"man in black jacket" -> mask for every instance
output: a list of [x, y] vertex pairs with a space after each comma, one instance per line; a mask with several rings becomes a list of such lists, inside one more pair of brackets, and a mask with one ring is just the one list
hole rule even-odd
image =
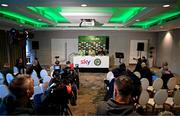
[[97, 108], [97, 115], [137, 115], [133, 110], [133, 104], [131, 104], [131, 100], [130, 102], [132, 92], [133, 90], [133, 83], [131, 79], [127, 76], [126, 75], [122, 75], [120, 76], [115, 79], [114, 88], [114, 97], [113, 99], [109, 99], [106, 103], [105, 101], [100, 103]]

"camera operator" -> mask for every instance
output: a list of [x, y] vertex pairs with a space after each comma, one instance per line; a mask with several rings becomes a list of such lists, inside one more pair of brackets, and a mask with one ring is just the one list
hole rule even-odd
[[61, 75], [57, 76], [56, 74], [56, 77], [52, 78], [49, 84], [49, 86], [47, 90], [41, 97], [41, 101], [42, 101], [40, 105], [37, 109], [37, 114], [40, 115], [45, 115], [43, 114], [50, 115], [72, 115], [72, 114], [68, 105], [71, 93], [71, 90], [65, 85], [69, 84], [62, 78], [61, 79]]

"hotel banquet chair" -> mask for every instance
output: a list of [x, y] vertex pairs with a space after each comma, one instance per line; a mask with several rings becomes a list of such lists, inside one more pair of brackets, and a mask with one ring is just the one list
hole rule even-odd
[[45, 82], [49, 83], [51, 79], [51, 77], [50, 76], [46, 76], [44, 77], [43, 78], [43, 83], [47, 83]]
[[171, 94], [169, 95], [173, 94], [175, 87], [177, 83], [177, 81], [175, 77], [173, 77], [169, 79], [167, 83], [168, 90], [168, 94]]
[[48, 74], [46, 70], [44, 69], [40, 71], [40, 74], [41, 78], [45, 78], [43, 77], [48, 76]]
[[18, 69], [15, 65], [13, 68], [13, 75], [19, 74], [18, 73]]
[[109, 84], [114, 77], [114, 73], [113, 75], [112, 71], [109, 71], [107, 74], [105, 79], [104, 80], [104, 86], [106, 90], [109, 90]]
[[154, 98], [150, 98], [148, 101], [147, 106], [151, 106], [152, 108], [152, 112], [154, 112], [154, 110], [159, 109], [164, 109], [164, 103], [166, 102], [168, 95], [167, 90], [165, 89], [161, 89], [159, 90], [155, 93]]
[[143, 78], [139, 81], [141, 81], [142, 90], [147, 90], [148, 86], [149, 86], [149, 82], [147, 78]]
[[148, 102], [149, 98], [149, 94], [146, 90], [142, 90], [141, 95], [140, 93], [139, 102], [138, 100], [139, 105], [140, 105], [144, 108], [142, 109], [146, 109], [147, 112], [147, 107], [146, 106]]
[[162, 88], [163, 84], [163, 80], [161, 78], [157, 78], [153, 83], [153, 85], [152, 86], [148, 86], [147, 90], [153, 93], [157, 93], [155, 92]]
[[2, 99], [8, 95], [10, 93], [8, 87], [5, 85], [0, 85], [0, 98]]
[[168, 105], [175, 111], [176, 108], [180, 108], [180, 90], [176, 90], [174, 93], [174, 96], [172, 97], [168, 97], [165, 103], [165, 105]]
[[4, 77], [2, 73], [0, 71], [0, 84], [1, 86], [4, 82]]
[[34, 69], [31, 75], [33, 75], [37, 77], [37, 73]]
[[108, 80], [110, 83], [111, 81], [114, 77], [114, 73], [113, 75], [112, 71], [110, 71], [107, 73], [106, 80]]
[[31, 75], [31, 76], [34, 81], [34, 86], [38, 86], [39, 84], [39, 77], [38, 79], [37, 74], [35, 70], [34, 69]]
[[137, 71], [135, 71], [134, 74], [139, 78], [141, 78], [141, 74]]
[[7, 72], [6, 79], [9, 85], [11, 82], [14, 78], [12, 74], [8, 73]]
[[33, 99], [35, 95], [40, 94], [44, 92], [42, 86], [38, 85], [40, 86], [35, 86], [34, 89], [34, 93], [31, 99]]

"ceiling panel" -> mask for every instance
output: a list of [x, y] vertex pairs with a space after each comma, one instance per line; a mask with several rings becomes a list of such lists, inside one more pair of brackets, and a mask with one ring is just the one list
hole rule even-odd
[[[124, 28], [130, 30], [160, 30], [163, 26], [162, 30], [175, 29], [180, 27], [176, 20], [180, 18], [180, 2], [177, 0], [117, 0], [59, 0], [20, 0], [22, 1], [16, 0], [1, 0], [0, 3], [5, 3], [9, 5], [8, 7], [4, 7], [0, 6], [0, 18], [8, 20], [2, 23], [2, 20], [0, 23], [0, 27], [13, 28], [15, 24], [20, 26], [20, 28], [28, 28], [32, 27], [37, 30], [50, 29], [54, 28], [55, 29], [73, 29], [71, 28], [78, 29], [103, 29], [101, 30], [114, 29], [115, 30]], [[87, 26], [82, 28], [80, 25], [82, 19], [93, 19], [97, 22], [91, 27]], [[166, 8], [161, 7], [166, 4], [171, 6]], [[87, 4], [87, 7], [81, 7], [81, 4]], [[164, 26], [167, 24], [169, 26]]]

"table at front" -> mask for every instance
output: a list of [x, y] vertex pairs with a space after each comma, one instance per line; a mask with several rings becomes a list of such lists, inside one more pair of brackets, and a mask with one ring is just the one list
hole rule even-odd
[[80, 69], [81, 68], [109, 68], [109, 56], [74, 56], [73, 58], [73, 62], [74, 66], [78, 65]]

